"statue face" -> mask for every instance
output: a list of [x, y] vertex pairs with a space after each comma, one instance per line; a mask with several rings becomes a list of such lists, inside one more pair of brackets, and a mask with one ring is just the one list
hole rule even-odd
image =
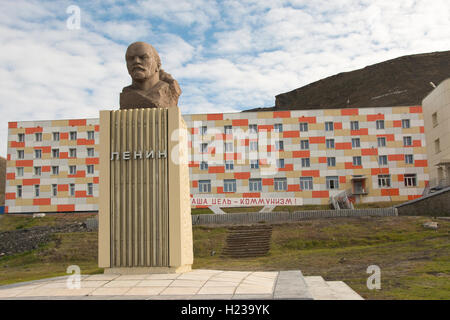
[[129, 46], [126, 53], [126, 58], [127, 68], [130, 75], [133, 80], [144, 80], [150, 78], [151, 75], [159, 71], [156, 60], [152, 53], [151, 47], [147, 44], [142, 42], [138, 42]]

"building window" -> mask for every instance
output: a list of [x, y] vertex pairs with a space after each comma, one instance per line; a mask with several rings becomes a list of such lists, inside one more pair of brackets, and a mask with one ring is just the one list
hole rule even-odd
[[70, 140], [77, 140], [77, 133], [76, 131], [72, 131], [71, 133], [70, 131]]
[[94, 174], [94, 165], [87, 165], [87, 174]]
[[40, 149], [35, 149], [34, 151], [35, 159], [41, 159], [42, 157], [42, 150]]
[[37, 142], [41, 142], [42, 140], [42, 133], [38, 132], [39, 133], [35, 133], [35, 141]]
[[16, 170], [17, 176], [19, 177], [23, 176], [24, 172], [24, 167], [17, 167]]
[[335, 147], [334, 139], [326, 139], [326, 148], [329, 149], [334, 149]]
[[310, 167], [310, 158], [303, 158], [301, 159], [302, 167]]
[[76, 158], [77, 154], [76, 149], [74, 148], [70, 148], [69, 151], [69, 157], [74, 158]]
[[70, 166], [69, 167], [69, 174], [71, 175], [75, 175], [76, 173], [76, 166], [72, 165]]
[[279, 132], [279, 133], [283, 132], [283, 124], [279, 123], [278, 123], [274, 125], [274, 130], [275, 132]]
[[332, 167], [336, 166], [336, 158], [334, 157], [327, 157], [327, 165], [328, 167]]
[[200, 166], [200, 170], [208, 170], [208, 163], [205, 161], [201, 161]]
[[206, 143], [201, 143], [200, 148], [201, 146], [200, 150], [201, 148], [201, 153], [207, 153], [208, 149], [208, 144]]
[[259, 160], [250, 160], [250, 165], [251, 169], [258, 169], [259, 167]]
[[250, 179], [249, 182], [249, 190], [250, 192], [254, 191], [262, 191], [262, 183], [261, 179]]
[[408, 119], [403, 119], [402, 122], [402, 128], [406, 129], [409, 128], [410, 128], [410, 120]]
[[389, 187], [391, 186], [391, 182], [390, 175], [378, 175], [378, 185], [380, 188], [385, 187]]
[[440, 152], [441, 151], [440, 146], [440, 140], [439, 138], [435, 140], [434, 143], [435, 152], [436, 154]]
[[95, 138], [95, 132], [93, 131], [87, 131], [87, 139], [90, 140], [94, 140]]
[[233, 152], [233, 142], [226, 142], [225, 145], [225, 152]]
[[200, 130], [200, 134], [202, 135], [206, 135], [207, 133], [207, 126], [201, 126]]
[[338, 189], [339, 187], [339, 185], [338, 176], [327, 176], [326, 179], [326, 185], [327, 189]]
[[325, 131], [334, 131], [334, 126], [333, 122], [325, 122]]
[[23, 133], [19, 133], [18, 136], [18, 142], [25, 142], [25, 134]]
[[87, 153], [88, 157], [94, 157], [94, 152], [95, 152], [94, 148], [87, 148]]
[[274, 181], [274, 187], [275, 191], [286, 191], [287, 189], [287, 179], [285, 178], [275, 178]]
[[309, 140], [301, 140], [300, 142], [300, 146], [302, 150], [305, 150], [309, 149]]
[[88, 183], [87, 186], [87, 195], [92, 196], [93, 194], [93, 183]]
[[417, 183], [416, 174], [405, 174], [404, 177], [404, 183], [406, 187], [412, 187], [417, 185]]
[[199, 184], [198, 182], [199, 188], [199, 192], [202, 193], [211, 193], [211, 180], [199, 180]]
[[432, 121], [433, 127], [436, 127], [438, 125], [437, 112], [434, 112], [432, 115]]
[[22, 196], [22, 185], [17, 185], [16, 189], [17, 191], [17, 198], [21, 198]]
[[39, 166], [35, 167], [34, 168], [34, 175], [39, 176], [41, 176], [41, 167]]
[[250, 141], [249, 143], [250, 151], [257, 151], [258, 149], [258, 142], [256, 141]]
[[236, 180], [234, 179], [228, 179], [224, 180], [224, 192], [236, 192]]
[[284, 144], [282, 140], [278, 141], [277, 142], [276, 140], [275, 145], [277, 151], [281, 151], [284, 150]]
[[39, 197], [40, 195], [40, 185], [34, 185], [34, 189], [35, 197]]
[[357, 121], [352, 121], [350, 122], [351, 128], [351, 130], [359, 130], [359, 122]]
[[59, 132], [53, 132], [52, 134], [53, 138], [53, 141], [60, 141], [60, 136]]
[[376, 129], [379, 129], [380, 130], [385, 128], [384, 121], [385, 120], [376, 120]]
[[57, 188], [57, 184], [52, 184], [52, 196], [56, 197], [58, 192]]
[[304, 123], [300, 123], [300, 132], [307, 132], [308, 130], [308, 123], [306, 122]]
[[378, 137], [377, 139], [378, 147], [385, 147], [386, 145], [386, 138], [384, 137]]
[[386, 155], [382, 155], [378, 157], [378, 161], [379, 165], [387, 165], [387, 157]]
[[361, 156], [354, 156], [353, 159], [353, 165], [356, 166], [360, 166], [362, 165]]
[[403, 142], [404, 146], [411, 146], [412, 144], [412, 140], [411, 136], [407, 136], [403, 137]]
[[285, 164], [284, 159], [278, 159], [276, 160], [277, 166], [277, 168], [284, 168], [285, 166]]
[[408, 164], [414, 164], [413, 155], [414, 154], [408, 154], [406, 155], [405, 156], [405, 163]]
[[59, 158], [59, 149], [52, 149], [52, 157], [55, 158]]
[[313, 178], [311, 177], [300, 177], [300, 189], [303, 190], [313, 190]]
[[258, 132], [257, 129], [258, 126], [255, 124], [250, 124], [249, 127], [249, 132], [252, 133], [256, 133]]
[[75, 196], [75, 184], [69, 184], [69, 188], [70, 196]]
[[234, 161], [232, 160], [226, 160], [225, 163], [225, 169], [228, 170], [234, 170]]
[[352, 148], [359, 148], [360, 146], [360, 138], [352, 138]]
[[232, 134], [232, 126], [227, 125], [229, 126], [224, 126], [224, 130], [225, 134]]
[[59, 173], [59, 166], [52, 166], [52, 174], [54, 175], [58, 175]]
[[17, 150], [17, 158], [20, 159], [24, 159], [24, 150]]

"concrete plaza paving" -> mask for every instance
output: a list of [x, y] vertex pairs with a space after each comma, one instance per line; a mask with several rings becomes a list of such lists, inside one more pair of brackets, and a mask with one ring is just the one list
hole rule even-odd
[[46, 279], [4, 286], [0, 286], [0, 299], [14, 300], [21, 299], [51, 299], [78, 299], [83, 300], [90, 299], [159, 299], [165, 300], [178, 299], [182, 300], [203, 299], [207, 300], [214, 299], [222, 300], [239, 299], [289, 299], [300, 300], [327, 299], [362, 300], [360, 296], [344, 283], [340, 281], [326, 281], [321, 277], [304, 277], [300, 271], [256, 272], [206, 270], [194, 270], [190, 272], [179, 274], [139, 274], [127, 275], [111, 274], [81, 275], [80, 288], [69, 288], [68, 283], [69, 276]]

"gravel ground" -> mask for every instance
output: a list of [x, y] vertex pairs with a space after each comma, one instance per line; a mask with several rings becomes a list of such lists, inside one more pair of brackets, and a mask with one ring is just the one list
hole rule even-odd
[[39, 246], [48, 242], [52, 239], [52, 233], [84, 232], [89, 231], [85, 223], [80, 222], [78, 223], [74, 223], [57, 226], [41, 226], [11, 231], [0, 232], [0, 257], [37, 249]]

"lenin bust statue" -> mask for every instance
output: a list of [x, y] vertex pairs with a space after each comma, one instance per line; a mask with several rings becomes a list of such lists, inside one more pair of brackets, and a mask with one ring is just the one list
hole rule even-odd
[[161, 68], [161, 60], [155, 48], [149, 44], [144, 42], [136, 42], [129, 45], [125, 55], [128, 72], [133, 80], [130, 86], [124, 87], [120, 96], [120, 109], [147, 108], [167, 108], [177, 106], [178, 101], [181, 91], [177, 81], [169, 74], [165, 72]]

